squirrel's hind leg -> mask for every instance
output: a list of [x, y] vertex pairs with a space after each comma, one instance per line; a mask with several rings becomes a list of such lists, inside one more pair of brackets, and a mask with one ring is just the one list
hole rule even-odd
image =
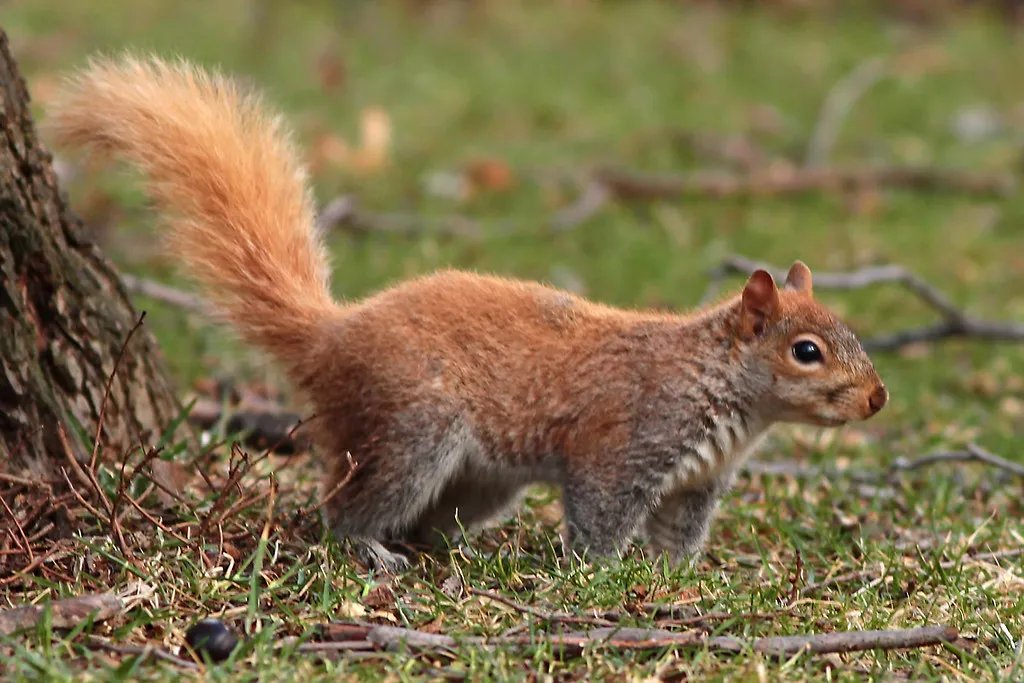
[[520, 500], [523, 488], [518, 482], [511, 478], [501, 479], [463, 474], [452, 481], [442, 494], [423, 514], [407, 536], [409, 541], [435, 548], [443, 547], [445, 540], [452, 545], [463, 539], [463, 531], [473, 533], [489, 523], [511, 515]]
[[334, 463], [324, 487], [325, 495], [351, 474], [351, 478], [325, 502], [323, 509], [325, 522], [338, 540], [348, 539], [363, 562], [372, 568], [393, 573], [409, 568], [407, 556], [386, 549], [382, 543], [389, 541], [403, 542], [407, 539], [409, 530], [417, 527], [425, 514], [443, 494], [474, 448], [479, 447], [461, 422], [446, 415], [431, 415], [421, 410], [414, 419], [398, 419], [386, 430], [388, 440], [364, 439], [362, 447], [351, 452], [356, 465], [355, 472], [350, 474], [347, 460]]

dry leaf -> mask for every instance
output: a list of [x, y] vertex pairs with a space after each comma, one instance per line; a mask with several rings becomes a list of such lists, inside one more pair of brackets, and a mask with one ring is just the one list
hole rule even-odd
[[336, 53], [331, 46], [320, 49], [315, 58], [315, 70], [318, 82], [325, 93], [336, 94], [342, 90], [347, 82], [347, 69], [341, 56]]
[[845, 200], [845, 204], [849, 212], [858, 216], [874, 216], [878, 214], [883, 205], [883, 200], [881, 194], [876, 186], [866, 185], [853, 190], [846, 194]]
[[361, 144], [353, 164], [357, 169], [365, 171], [377, 171], [389, 164], [389, 159], [392, 140], [392, 129], [390, 117], [383, 109], [374, 107], [363, 110], [361, 117]]
[[396, 602], [396, 597], [394, 592], [391, 587], [385, 584], [379, 584], [370, 590], [363, 602], [365, 606], [373, 610], [393, 609]]
[[988, 372], [978, 372], [968, 377], [967, 385], [971, 391], [980, 396], [987, 397], [992, 397], [998, 394], [1000, 389], [999, 383], [995, 376]]
[[[382, 108], [372, 107], [362, 111], [360, 124], [361, 128], [359, 146], [355, 148], [333, 131], [315, 132], [308, 156], [307, 163], [311, 172], [315, 174], [327, 167], [339, 168], [350, 172], [371, 173], [379, 171], [387, 167], [390, 162], [392, 135], [390, 117]], [[320, 126], [313, 125], [314, 130]]]
[[441, 592], [453, 600], [458, 600], [463, 594], [464, 587], [462, 579], [458, 574], [453, 574], [444, 580], [441, 585]]
[[951, 65], [950, 55], [947, 49], [941, 45], [924, 45], [906, 51], [895, 58], [890, 66], [893, 74], [907, 78], [918, 78], [935, 74], [948, 70]]
[[360, 603], [345, 600], [339, 607], [337, 613], [340, 618], [356, 619], [366, 616], [366, 610]]
[[904, 358], [913, 359], [925, 358], [931, 355], [933, 351], [930, 344], [923, 342], [906, 344], [899, 352], [899, 355]]
[[125, 612], [125, 604], [119, 596], [103, 593], [70, 598], [39, 604], [26, 605], [0, 611], [0, 634], [9, 635], [20, 630], [33, 628], [41, 621], [48, 608], [51, 627], [62, 629], [74, 628], [90, 618], [95, 622], [101, 622]]
[[1011, 396], [1003, 399], [1000, 404], [1000, 412], [1007, 417], [1018, 418], [1024, 415], [1024, 404], [1021, 400]]
[[156, 459], [150, 463], [150, 469], [152, 480], [158, 485], [154, 493], [161, 504], [169, 508], [173, 507], [177, 501], [176, 499], [181, 497], [187, 484], [192, 480], [192, 476], [183, 463]]
[[327, 167], [340, 168], [346, 168], [352, 157], [352, 151], [347, 142], [334, 133], [326, 132], [316, 136], [309, 148], [308, 158], [307, 162], [312, 174], [317, 174]]
[[434, 634], [441, 633], [443, 629], [442, 628], [444, 621], [444, 615], [442, 614], [431, 621], [418, 628], [417, 630], [424, 633], [430, 633]]
[[493, 192], [500, 192], [508, 190], [514, 185], [514, 175], [512, 169], [503, 161], [491, 158], [484, 158], [467, 162], [464, 168], [464, 174], [470, 186], [476, 193]]

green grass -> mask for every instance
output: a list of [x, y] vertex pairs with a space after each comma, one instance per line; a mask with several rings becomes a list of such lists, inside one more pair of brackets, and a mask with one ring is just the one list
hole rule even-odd
[[[394, 139], [390, 168], [372, 176], [326, 165], [314, 177], [319, 200], [352, 193], [366, 210], [433, 219], [468, 216], [483, 226], [479, 238], [332, 234], [337, 296], [359, 297], [400, 278], [448, 265], [553, 281], [570, 272], [594, 299], [625, 306], [695, 306], [718, 259], [731, 252], [783, 265], [799, 257], [816, 270], [844, 270], [878, 262], [903, 263], [978, 317], [1024, 319], [1024, 194], [998, 200], [884, 191], [874, 211], [833, 196], [742, 201], [708, 200], [611, 207], [566, 233], [549, 230], [551, 216], [574, 199], [573, 188], [544, 182], [551, 173], [578, 172], [597, 162], [643, 170], [682, 172], [721, 164], [673, 143], [672, 130], [751, 136], [772, 154], [801, 160], [828, 89], [863, 61], [879, 54], [894, 58], [894, 71], [862, 96], [846, 119], [830, 157], [835, 162], [924, 163], [996, 171], [1016, 168], [1024, 134], [1023, 43], [1006, 28], [976, 16], [931, 29], [880, 23], [876, 16], [851, 11], [836, 19], [728, 12], [666, 3], [491, 2], [485, 12], [442, 11], [431, 20], [409, 18], [395, 6], [335, 9], [327, 2], [281, 3], [259, 37], [242, 1], [8, 2], [0, 15], [42, 117], [47, 83], [93, 51], [129, 47], [177, 54], [249, 78], [287, 114], [310, 150], [319, 128], [353, 140], [364, 107], [382, 107], [392, 119]], [[637, 554], [617, 568], [564, 568], [557, 562], [556, 513], [539, 498], [511, 522], [476, 539], [477, 554], [432, 557], [391, 584], [367, 574], [322, 535], [311, 506], [311, 469], [286, 467], [266, 543], [257, 542], [267, 520], [266, 499], [230, 519], [238, 557], [209, 572], [183, 543], [151, 527], [132, 539], [133, 557], [117, 549], [101, 525], [71, 541], [75, 555], [57, 562], [70, 577], [35, 572], [28, 593], [3, 588], [10, 604], [103, 590], [137, 579], [153, 587], [153, 600], [90, 632], [124, 642], [179, 647], [191, 621], [217, 613], [250, 640], [233, 662], [208, 669], [210, 679], [354, 676], [364, 680], [434, 677], [440, 669], [474, 679], [661, 678], [821, 680], [825, 675], [821, 656], [775, 661], [754, 653], [727, 656], [698, 649], [641, 653], [596, 651], [562, 661], [540, 642], [524, 652], [468, 650], [453, 658], [391, 652], [330, 662], [276, 650], [284, 636], [302, 636], [360, 606], [377, 621], [451, 634], [496, 635], [531, 618], [463, 591], [447, 596], [441, 588], [448, 576], [541, 609], [580, 612], [638, 601], [685, 602], [704, 612], [779, 612], [775, 618], [715, 622], [715, 632], [743, 637], [948, 623], [979, 642], [971, 654], [945, 648], [842, 655], [830, 673], [833, 679], [989, 679], [1023, 675], [1018, 651], [1024, 623], [1020, 564], [971, 563], [943, 570], [942, 560], [1023, 545], [1019, 482], [995, 483], [992, 471], [944, 464], [902, 476], [888, 496], [872, 496], [847, 475], [799, 481], [785, 476], [747, 476], [722, 508], [705, 558], [691, 570], [666, 574]], [[899, 456], [961, 447], [969, 440], [1021, 462], [1024, 348], [953, 340], [915, 353], [878, 353], [874, 360], [892, 394], [889, 407], [869, 423], [826, 435], [808, 429], [782, 428], [760, 457], [875, 471]], [[183, 385], [215, 371], [280, 382], [262, 360], [206, 321], [139, 297], [172, 370]], [[67, 189], [85, 214], [89, 192], [109, 192], [119, 207], [103, 246], [122, 270], [175, 283], [174, 259], [150, 248], [157, 229], [136, 184], [121, 175], [105, 172], [82, 175]], [[12, 641], [11, 678], [69, 679], [86, 671], [99, 678], [171, 676], [174, 667], [86, 649], [83, 638], [41, 631]], [[818, 293], [865, 336], [932, 321], [934, 314], [898, 288], [881, 286], [859, 291]], [[424, 179], [477, 158], [500, 158], [517, 172], [514, 188], [460, 202], [426, 193]], [[964, 142], [951, 132], [951, 117], [975, 104], [990, 108], [1007, 122], [996, 138]], [[797, 556], [803, 567], [798, 586], [850, 571], [878, 569], [883, 580], [845, 583], [789, 604]], [[344, 60], [348, 80], [342, 91], [324, 92], [313, 65], [323, 49]], [[269, 490], [269, 469], [245, 478], [246, 490]], [[222, 477], [228, 456], [221, 448], [209, 467]], [[192, 526], [210, 509], [199, 502]], [[117, 493], [116, 467], [105, 485]]]

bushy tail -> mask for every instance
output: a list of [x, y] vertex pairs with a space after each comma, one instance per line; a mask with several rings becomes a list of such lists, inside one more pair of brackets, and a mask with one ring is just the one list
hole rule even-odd
[[121, 157], [143, 172], [149, 194], [167, 217], [169, 246], [190, 273], [205, 285], [207, 296], [243, 338], [293, 367], [307, 354], [312, 327], [336, 306], [330, 295], [327, 255], [314, 227], [314, 208], [306, 183], [306, 174], [281, 120], [263, 107], [258, 95], [241, 91], [238, 84], [217, 73], [204, 71], [184, 61], [168, 62], [125, 55], [117, 59], [96, 58], [66, 80], [62, 91], [50, 106], [44, 125], [56, 145]]

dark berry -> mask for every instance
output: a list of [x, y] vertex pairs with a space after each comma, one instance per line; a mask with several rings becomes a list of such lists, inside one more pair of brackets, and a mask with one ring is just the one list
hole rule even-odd
[[202, 658], [204, 651], [212, 662], [221, 662], [228, 658], [239, 642], [238, 638], [219, 620], [210, 618], [202, 620], [188, 629], [185, 636], [187, 644]]

